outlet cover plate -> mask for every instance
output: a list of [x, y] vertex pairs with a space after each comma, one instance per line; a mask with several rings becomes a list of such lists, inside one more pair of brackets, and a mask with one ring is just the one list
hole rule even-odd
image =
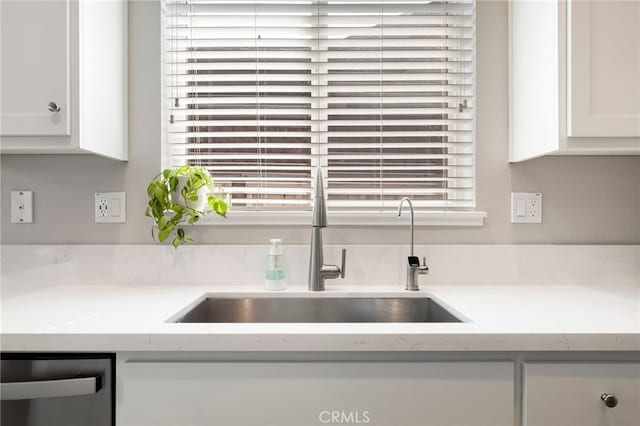
[[33, 191], [20, 191], [11, 191], [11, 223], [20, 224], [33, 223]]
[[102, 192], [100, 193], [95, 193], [95, 223], [126, 223], [126, 197], [125, 192]]
[[537, 224], [542, 223], [542, 193], [523, 193], [520, 192], [511, 194], [511, 223], [520, 223]]

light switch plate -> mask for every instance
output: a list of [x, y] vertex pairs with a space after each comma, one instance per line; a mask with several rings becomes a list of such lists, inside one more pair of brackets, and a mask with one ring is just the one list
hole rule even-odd
[[542, 223], [542, 193], [519, 193], [511, 193], [511, 223]]
[[105, 192], [103, 193], [95, 193], [95, 223], [126, 223], [126, 197], [125, 192]]
[[11, 222], [18, 224], [33, 223], [33, 191], [11, 191]]

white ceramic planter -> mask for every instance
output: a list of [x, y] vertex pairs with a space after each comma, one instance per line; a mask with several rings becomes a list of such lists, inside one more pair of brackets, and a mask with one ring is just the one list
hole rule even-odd
[[185, 200], [181, 193], [189, 178], [185, 176], [178, 176], [178, 184], [175, 192], [171, 194], [171, 198], [172, 202], [177, 204], [184, 205], [195, 210], [202, 211], [206, 209], [207, 203], [207, 199], [210, 192], [209, 187], [204, 186], [197, 190], [198, 200], [194, 201]]

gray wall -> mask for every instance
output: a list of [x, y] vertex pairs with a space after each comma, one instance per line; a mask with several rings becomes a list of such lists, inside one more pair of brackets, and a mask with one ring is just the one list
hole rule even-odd
[[[640, 243], [640, 157], [549, 157], [508, 165], [507, 101], [507, 7], [505, 2], [480, 1], [478, 5], [477, 172], [477, 208], [489, 213], [484, 226], [476, 228], [420, 228], [416, 234], [417, 243], [484, 243], [488, 244], [529, 243]], [[161, 161], [159, 8], [155, 1], [132, 1], [129, 8], [130, 160], [126, 164], [87, 155], [65, 156], [3, 156], [1, 164], [2, 210], [2, 243], [152, 243], [149, 232], [150, 221], [143, 216], [147, 183], [158, 171]], [[192, 231], [199, 243], [265, 244], [270, 237], [281, 236], [287, 244], [308, 242], [309, 230], [305, 227], [226, 227], [200, 226]], [[324, 241], [334, 244], [383, 243], [406, 243], [406, 230], [399, 228], [368, 228], [327, 229]], [[544, 223], [540, 225], [512, 225], [509, 219], [510, 191], [540, 191], [544, 193]], [[98, 225], [93, 222], [93, 192], [122, 190], [127, 192], [127, 223], [122, 225]], [[30, 225], [10, 225], [10, 190], [29, 189], [35, 192], [35, 223]]]

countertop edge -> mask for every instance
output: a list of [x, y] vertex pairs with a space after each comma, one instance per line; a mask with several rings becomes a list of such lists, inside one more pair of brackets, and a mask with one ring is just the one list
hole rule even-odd
[[522, 352], [553, 351], [568, 352], [603, 351], [613, 352], [640, 351], [640, 333], [545, 333], [525, 334], [521, 333], [419, 334], [339, 334], [329, 333], [299, 334], [249, 333], [243, 334], [143, 333], [115, 334], [109, 333], [5, 333], [0, 336], [0, 345], [3, 352], [134, 352], [142, 351], [191, 352], [414, 352], [441, 352], [445, 351], [462, 352], [474, 351], [485, 352], [497, 351]]

